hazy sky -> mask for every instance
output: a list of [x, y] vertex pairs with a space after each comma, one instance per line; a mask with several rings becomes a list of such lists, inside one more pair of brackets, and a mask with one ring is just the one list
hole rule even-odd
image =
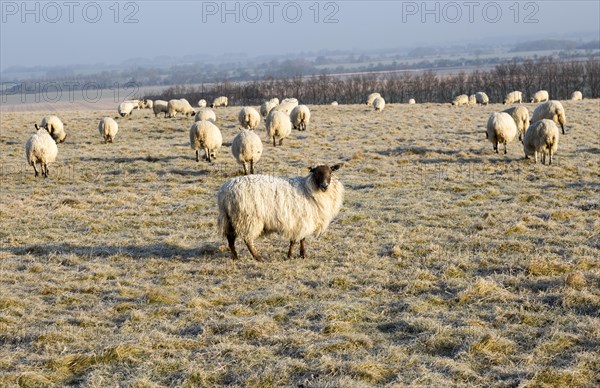
[[151, 58], [163, 55], [178, 57], [188, 54], [246, 53], [251, 56], [263, 54], [278, 54], [325, 49], [357, 49], [407, 47], [483, 40], [489, 37], [514, 36], [526, 41], [546, 36], [554, 38], [576, 38], [579, 33], [597, 34], [600, 29], [600, 1], [456, 1], [452, 2], [392, 1], [247, 1], [233, 2], [211, 1], [84, 1], [58, 0], [54, 2], [26, 2], [1, 0], [0, 65], [2, 69], [16, 65], [56, 65], [106, 63], [118, 63], [133, 57]]

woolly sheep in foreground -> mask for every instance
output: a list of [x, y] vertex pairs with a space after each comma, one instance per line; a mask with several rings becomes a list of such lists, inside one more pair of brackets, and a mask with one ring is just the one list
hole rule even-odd
[[163, 100], [155, 100], [153, 106], [153, 111], [155, 115], [156, 118], [159, 113], [164, 113], [163, 117], [167, 117], [168, 109], [168, 102]]
[[561, 125], [562, 132], [563, 136], [565, 133], [566, 115], [562, 103], [556, 100], [550, 100], [538, 106], [534, 111], [531, 120], [532, 123], [544, 119], [548, 119], [552, 120], [557, 124]]
[[39, 174], [35, 164], [40, 164], [42, 175], [47, 178], [49, 173], [48, 164], [53, 163], [56, 159], [58, 152], [58, 148], [55, 141], [46, 129], [35, 124], [36, 132], [27, 140], [25, 147], [25, 151], [27, 163], [33, 167], [35, 172], [36, 178]]
[[222, 145], [222, 136], [220, 130], [212, 123], [208, 121], [197, 121], [199, 122], [194, 122], [190, 128], [189, 137], [190, 135], [190, 145], [192, 149], [196, 151], [196, 161], [200, 162], [199, 153], [199, 149], [203, 147], [205, 154], [205, 159], [209, 162], [216, 158], [217, 152]]
[[306, 105], [298, 105], [291, 111], [290, 116], [291, 121], [294, 129], [299, 129], [297, 130], [305, 131], [310, 121], [311, 113], [309, 109]]
[[416, 103], [416, 102], [414, 98], [412, 98], [408, 100], [408, 104], [411, 105], [417, 104]]
[[199, 106], [197, 107], [203, 108], [207, 106], [207, 103], [205, 99], [200, 99], [197, 104]]
[[527, 108], [523, 106], [517, 106], [506, 109], [502, 112], [507, 113], [512, 117], [516, 124], [518, 132], [519, 141], [522, 141], [524, 133], [529, 126], [530, 122], [529, 112]]
[[183, 99], [172, 99], [168, 101], [167, 110], [167, 117], [175, 117], [177, 113], [181, 113], [186, 116], [195, 115], [195, 110], [191, 106], [187, 100]]
[[493, 148], [498, 154], [498, 143], [504, 143], [504, 154], [508, 153], [507, 152], [506, 144], [512, 141], [516, 137], [518, 132], [516, 124], [512, 117], [508, 113], [502, 112], [496, 112], [491, 115], [488, 120], [487, 125], [486, 138], [493, 143]]
[[534, 103], [544, 102], [549, 100], [549, 93], [545, 90], [541, 90], [537, 92], [536, 92], [529, 102]]
[[200, 108], [196, 114], [195, 117], [195, 122], [202, 121], [210, 121], [214, 123], [216, 122], [216, 115], [214, 111], [210, 108]]
[[366, 105], [371, 106], [373, 106], [372, 105], [374, 101], [377, 97], [381, 97], [380, 93], [370, 93], [367, 98]]
[[283, 145], [283, 139], [287, 137], [291, 134], [292, 125], [289, 117], [286, 113], [278, 111], [272, 110], [267, 117], [266, 122], [266, 127], [268, 138], [273, 140], [273, 146], [276, 146], [276, 140], [279, 139], [279, 145]]
[[520, 91], [513, 91], [509, 93], [508, 93], [503, 101], [503, 104], [507, 104], [518, 103], [516, 102], [521, 103], [523, 99], [522, 96], [522, 92]]
[[127, 117], [131, 115], [133, 110], [134, 109], [136, 105], [135, 106], [132, 102], [128, 102], [126, 101], [121, 103], [120, 103], [118, 107], [118, 112], [121, 117]]
[[466, 105], [476, 105], [477, 103], [477, 99], [475, 94], [470, 94], [468, 98], [468, 104]]
[[228, 106], [228, 97], [224, 96], [219, 96], [221, 97], [216, 97], [213, 101], [211, 105], [212, 108], [223, 106], [226, 107]]
[[271, 110], [272, 109], [279, 104], [276, 104], [271, 100], [267, 101], [264, 101], [261, 105], [260, 109], [260, 113], [262, 117], [266, 117]]
[[67, 136], [64, 130], [64, 125], [60, 118], [56, 116], [52, 115], [50, 116], [46, 116], [42, 118], [40, 127], [45, 128], [55, 141], [55, 142], [60, 143], [64, 142]]
[[465, 94], [461, 94], [463, 95], [456, 96], [452, 102], [452, 105], [456, 106], [467, 105], [468, 105], [469, 101], [469, 97]]
[[325, 165], [310, 168], [310, 172], [307, 176], [288, 179], [263, 175], [244, 176], [231, 179], [221, 186], [218, 193], [218, 205], [219, 209], [218, 226], [220, 233], [227, 238], [232, 259], [237, 261], [238, 257], [235, 247], [236, 237], [243, 239], [254, 259], [261, 261], [261, 256], [254, 245], [254, 239], [272, 233], [277, 233], [290, 241], [287, 257], [291, 259], [295, 243], [300, 241], [300, 257], [306, 258], [305, 238], [311, 235], [320, 236], [328, 227], [333, 218], [338, 214], [343, 202], [344, 188], [341, 182], [332, 173], [342, 166], [338, 164], [330, 167]]
[[534, 122], [527, 130], [524, 136], [523, 143], [525, 157], [528, 158], [533, 155], [536, 164], [538, 159], [538, 154], [542, 153], [542, 164], [545, 164], [546, 154], [548, 154], [549, 166], [552, 162], [552, 156], [557, 152], [559, 137], [559, 131], [554, 121], [547, 119], [542, 119], [542, 120]]
[[475, 94], [476, 100], [477, 104], [488, 105], [489, 101], [489, 99], [488, 95], [484, 92], [478, 92]]
[[382, 111], [385, 107], [385, 100], [381, 97], [377, 97], [373, 102], [373, 107], [375, 111]]
[[261, 117], [257, 110], [252, 107], [243, 107], [240, 111], [238, 115], [238, 120], [243, 129], [249, 129], [253, 130], [258, 127]]
[[571, 100], [578, 101], [583, 100], [583, 96], [581, 91], [574, 91], [571, 96]]
[[118, 125], [116, 121], [110, 117], [104, 117], [99, 121], [98, 128], [99, 132], [103, 139], [105, 143], [109, 142], [112, 143], [118, 131]]
[[242, 164], [245, 175], [254, 174], [254, 165], [259, 161], [262, 154], [263, 148], [262, 142], [259, 136], [254, 131], [248, 130], [243, 130], [232, 140], [231, 152], [238, 163]]

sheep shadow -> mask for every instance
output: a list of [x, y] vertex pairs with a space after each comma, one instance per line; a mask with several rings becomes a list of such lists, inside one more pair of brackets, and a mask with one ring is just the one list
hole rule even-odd
[[124, 163], [128, 164], [142, 161], [151, 163], [164, 162], [168, 162], [179, 159], [184, 158], [184, 156], [174, 156], [160, 157], [147, 156], [143, 157], [86, 157], [81, 157], [79, 161], [86, 162], [94, 162], [113, 163], [117, 163], [119, 164]]

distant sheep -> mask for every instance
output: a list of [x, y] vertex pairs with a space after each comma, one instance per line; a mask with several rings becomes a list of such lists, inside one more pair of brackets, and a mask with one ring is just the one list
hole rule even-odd
[[366, 105], [371, 106], [372, 106], [375, 99], [379, 97], [381, 97], [380, 93], [370, 93], [367, 98]]
[[35, 124], [36, 131], [27, 141], [25, 146], [26, 162], [34, 168], [36, 178], [39, 174], [35, 164], [40, 164], [42, 176], [48, 177], [49, 171], [47, 166], [55, 161], [58, 153], [58, 148], [55, 141], [46, 129]]
[[475, 94], [470, 94], [468, 98], [468, 105], [476, 105], [477, 103], [477, 99]]
[[210, 108], [200, 108], [197, 112], [195, 116], [195, 122], [202, 121], [210, 121], [214, 123], [216, 123], [216, 115], [214, 111]]
[[55, 141], [55, 142], [60, 143], [64, 142], [67, 136], [65, 131], [63, 122], [56, 116], [52, 115], [43, 117], [41, 123], [41, 127], [45, 128]]
[[175, 117], [179, 113], [183, 114], [186, 116], [195, 115], [195, 111], [186, 99], [172, 99], [168, 101], [167, 110], [167, 117]]
[[502, 112], [507, 113], [514, 119], [518, 132], [519, 141], [522, 141], [524, 133], [530, 125], [530, 121], [529, 112], [527, 108], [523, 106], [517, 106], [506, 109]]
[[267, 117], [266, 122], [267, 137], [273, 140], [273, 146], [276, 146], [276, 140], [279, 139], [279, 145], [283, 145], [283, 140], [291, 134], [292, 124], [289, 116], [285, 112], [277, 111], [274, 108]]
[[536, 92], [529, 102], [534, 103], [544, 102], [549, 100], [549, 93], [545, 90], [541, 90], [537, 92]]
[[553, 120], [556, 124], [560, 124], [562, 131], [563, 136], [565, 132], [566, 117], [564, 108], [561, 102], [554, 100], [550, 100], [538, 106], [534, 111], [531, 120], [532, 123], [544, 119], [548, 119]]
[[168, 109], [168, 102], [163, 100], [155, 100], [153, 106], [153, 111], [155, 115], [155, 117], [157, 117], [159, 113], [164, 113], [163, 117], [167, 117]]
[[127, 117], [131, 115], [135, 107], [139, 105], [135, 105], [131, 102], [123, 102], [119, 104], [118, 108], [118, 112], [121, 117]]
[[343, 202], [344, 188], [333, 172], [339, 169], [341, 165], [327, 166], [311, 167], [308, 176], [287, 179], [263, 175], [241, 176], [229, 180], [218, 190], [218, 227], [221, 234], [227, 238], [232, 260], [238, 260], [238, 255], [235, 248], [235, 240], [239, 237], [245, 242], [253, 258], [262, 262], [262, 258], [254, 243], [255, 238], [272, 233], [277, 233], [290, 241], [287, 257], [291, 260], [295, 244], [300, 241], [300, 257], [306, 258], [305, 238], [312, 235], [320, 236], [328, 227], [333, 218], [338, 214]]
[[457, 106], [468, 105], [469, 101], [469, 96], [465, 95], [467, 94], [461, 94], [463, 95], [456, 96], [452, 102], [452, 105]]
[[522, 96], [522, 92], [520, 91], [513, 91], [509, 93], [508, 93], [503, 101], [503, 104], [508, 105], [506, 104], [521, 103], [523, 99]]
[[263, 151], [263, 147], [261, 139], [254, 131], [248, 130], [242, 130], [233, 140], [231, 148], [231, 152], [238, 163], [242, 164], [245, 175], [254, 174], [254, 166], [260, 159]]
[[148, 99], [144, 99], [139, 101], [139, 107], [142, 109], [153, 109], [153, 101]]
[[243, 107], [240, 111], [238, 115], [238, 120], [243, 129], [249, 129], [253, 130], [257, 128], [260, 122], [261, 117], [257, 110], [252, 107]]
[[200, 99], [197, 104], [199, 106], [197, 107], [203, 108], [207, 106], [207, 103], [205, 99]]
[[329, 104], [332, 106], [338, 106], [338, 102], [336, 101], [334, 101]]
[[104, 117], [99, 121], [98, 128], [99, 132], [103, 139], [105, 143], [112, 143], [118, 131], [118, 125], [116, 121], [110, 117]]
[[219, 107], [224, 106], [222, 107], [227, 107], [228, 105], [228, 97], [224, 96], [221, 96], [214, 99], [211, 105], [212, 108]]
[[539, 121], [533, 122], [526, 132], [523, 141], [525, 157], [528, 158], [533, 155], [536, 164], [538, 159], [538, 154], [541, 154], [542, 164], [545, 164], [546, 159], [546, 155], [548, 155], [548, 164], [551, 165], [553, 155], [557, 152], [559, 137], [559, 131], [554, 121], [547, 119], [543, 119]]
[[412, 98], [408, 100], [408, 104], [411, 105], [416, 104], [416, 102], [414, 98]]
[[381, 97], [377, 97], [373, 102], [373, 107], [375, 111], [377, 111], [382, 112], [385, 107], [385, 100]]
[[142, 104], [140, 100], [139, 99], [136, 99], [132, 100], [126, 100], [123, 102], [130, 103], [133, 105], [134, 109], [140, 109], [142, 108]]
[[571, 95], [571, 100], [578, 101], [582, 100], [583, 98], [582, 92], [580, 91], [574, 91]]
[[271, 110], [272, 109], [279, 104], [276, 104], [271, 100], [267, 101], [264, 101], [261, 105], [260, 109], [260, 113], [262, 117], [266, 117]]
[[291, 111], [290, 116], [291, 121], [294, 129], [299, 129], [297, 130], [305, 131], [310, 121], [311, 113], [309, 109], [306, 105], [298, 105]]
[[488, 105], [489, 101], [489, 99], [488, 95], [484, 92], [477, 92], [475, 95], [477, 103], [483, 105]]
[[199, 121], [193, 123], [190, 129], [189, 135], [190, 137], [190, 145], [192, 149], [196, 151], [196, 161], [200, 162], [199, 153], [199, 149], [203, 147], [205, 154], [205, 159], [209, 162], [216, 158], [218, 150], [222, 147], [222, 136], [219, 128], [209, 121]]
[[514, 140], [518, 132], [516, 124], [512, 117], [508, 113], [502, 112], [496, 112], [491, 115], [488, 120], [487, 125], [486, 138], [493, 144], [493, 148], [498, 154], [498, 143], [504, 143], [504, 154], [508, 153], [507, 152], [506, 144]]
[[297, 106], [299, 103], [298, 99], [294, 98], [286, 98], [282, 100], [280, 104], [291, 104], [295, 106]]

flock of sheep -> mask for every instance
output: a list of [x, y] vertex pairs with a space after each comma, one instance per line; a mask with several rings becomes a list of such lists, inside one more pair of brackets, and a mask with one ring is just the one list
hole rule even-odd
[[[300, 256], [305, 258], [305, 240], [307, 236], [324, 232], [333, 218], [338, 214], [343, 200], [344, 188], [333, 172], [340, 168], [341, 164], [330, 166], [324, 165], [311, 167], [307, 176], [288, 179], [254, 174], [254, 167], [259, 161], [263, 152], [262, 140], [254, 131], [264, 117], [268, 137], [275, 147], [291, 134], [292, 129], [307, 130], [311, 116], [310, 109], [293, 98], [280, 99], [274, 98], [263, 103], [258, 112], [254, 107], [244, 106], [237, 115], [241, 130], [232, 141], [231, 152], [244, 171], [244, 176], [233, 178], [224, 183], [218, 191], [219, 229], [228, 242], [232, 259], [238, 258], [235, 246], [236, 237], [242, 238], [255, 260], [262, 260], [253, 240], [263, 235], [277, 232], [291, 241], [287, 257], [291, 259], [295, 243], [300, 242]], [[528, 108], [519, 105], [492, 114], [487, 121], [486, 136], [497, 153], [499, 144], [503, 144], [505, 153], [507, 144], [517, 138], [522, 141], [526, 159], [533, 155], [536, 163], [540, 154], [544, 165], [547, 158], [550, 165], [558, 145], [559, 134], [557, 123], [565, 131], [566, 118], [564, 108], [559, 101], [549, 100], [548, 92], [543, 90], [534, 94], [530, 102], [540, 102], [530, 120]], [[212, 108], [228, 105], [228, 97], [215, 98], [209, 109], [205, 100], [198, 101], [199, 110], [194, 109], [186, 99], [173, 99], [169, 101], [131, 100], [119, 104], [118, 112], [121, 117], [129, 117], [135, 109], [152, 109], [155, 116], [174, 117], [178, 114], [196, 117], [189, 131], [190, 145], [196, 154], [196, 161], [200, 162], [200, 148], [204, 153], [204, 159], [212, 163], [224, 141], [216, 123], [216, 114]], [[40, 164], [42, 176], [48, 177], [48, 164], [54, 162], [58, 153], [57, 143], [62, 143], [66, 137], [63, 122], [56, 116], [43, 117], [40, 127], [35, 123], [36, 132], [27, 141], [25, 147], [27, 163], [34, 168], [35, 176], [40, 175], [35, 165]], [[112, 143], [118, 132], [118, 124], [112, 117], [103, 117], [98, 124], [98, 130], [105, 143]], [[461, 95], [452, 100], [452, 105], [489, 104], [489, 98], [485, 93], [479, 92], [471, 96]], [[378, 92], [368, 95], [366, 103], [380, 113], [385, 108], [385, 101]], [[522, 92], [513, 91], [505, 97], [503, 104], [522, 103]], [[573, 92], [572, 100], [582, 100], [582, 92]], [[409, 104], [416, 104], [415, 99], [410, 99]]]

